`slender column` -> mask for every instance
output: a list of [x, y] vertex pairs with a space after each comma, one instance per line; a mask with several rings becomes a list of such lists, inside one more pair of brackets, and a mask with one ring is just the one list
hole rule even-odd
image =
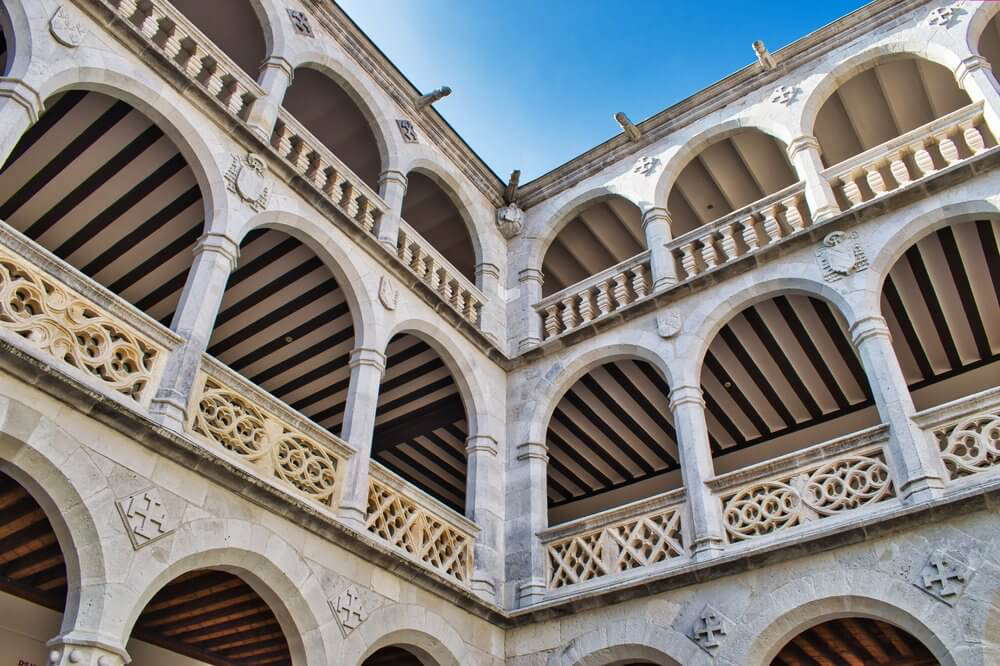
[[692, 557], [697, 560], [710, 559], [721, 554], [725, 541], [719, 500], [704, 483], [715, 476], [705, 412], [705, 404], [701, 389], [696, 383], [674, 386], [670, 393], [670, 405], [673, 415], [683, 480], [689, 516], [689, 532], [693, 540], [691, 547]]
[[806, 202], [810, 210], [813, 222], [820, 222], [834, 217], [840, 213], [840, 209], [833, 191], [829, 183], [821, 174], [824, 168], [820, 155], [820, 147], [816, 137], [804, 135], [792, 140], [787, 146], [787, 153], [799, 179], [804, 181]]
[[654, 207], [645, 212], [642, 220], [643, 230], [645, 234], [647, 247], [650, 251], [651, 268], [654, 292], [671, 287], [677, 284], [678, 280], [676, 269], [676, 264], [665, 246], [672, 239], [671, 226], [672, 221], [668, 211], [661, 207]]
[[519, 344], [519, 349], [523, 351], [540, 344], [542, 340], [542, 320], [532, 307], [542, 299], [543, 273], [538, 269], [530, 268], [520, 271], [519, 279], [523, 310], [527, 318], [524, 336]]
[[170, 354], [158, 390], [151, 403], [150, 411], [154, 419], [163, 425], [180, 432], [185, 427], [187, 405], [201, 362], [202, 356], [207, 348], [230, 274], [238, 263], [239, 245], [227, 236], [219, 233], [206, 233], [194, 247], [194, 259], [170, 328], [184, 338], [184, 342]]
[[939, 496], [944, 485], [945, 471], [939, 455], [928, 436], [911, 420], [916, 411], [906, 382], [891, 342], [891, 335], [885, 319], [877, 315], [868, 315], [853, 323], [850, 329], [852, 340], [859, 353], [876, 405], [880, 420], [889, 426], [890, 436], [887, 452], [888, 461], [898, 493], [904, 501], [918, 501]]
[[385, 369], [385, 355], [375, 348], [358, 347], [351, 352], [349, 365], [351, 370], [344, 422], [341, 437], [357, 450], [348, 462], [343, 479], [344, 484], [339, 509], [340, 517], [357, 529], [364, 530], [367, 511], [368, 483], [372, 441], [380, 383]]
[[527, 442], [517, 446], [516, 464], [511, 473], [510, 485], [513, 495], [510, 500], [510, 549], [517, 560], [516, 579], [520, 581], [518, 589], [518, 606], [522, 607], [541, 602], [547, 589], [544, 549], [537, 534], [548, 526], [547, 481], [547, 466], [549, 460], [545, 443]]
[[61, 636], [47, 642], [47, 648], [49, 649], [47, 666], [123, 666], [131, 660], [124, 647], [108, 645], [97, 645], [92, 641], [81, 641], [75, 640], [69, 636]]
[[378, 239], [395, 255], [403, 200], [407, 189], [408, 181], [406, 174], [396, 170], [386, 170], [379, 175], [379, 193], [388, 205], [388, 210], [381, 216], [377, 233]]
[[496, 582], [502, 575], [502, 563], [499, 556], [503, 525], [503, 495], [502, 472], [496, 439], [487, 435], [473, 435], [466, 440], [467, 466], [466, 497], [466, 514], [481, 530], [475, 545], [475, 564], [471, 587], [485, 598], [491, 601], [496, 599]]
[[984, 101], [983, 111], [986, 122], [995, 138], [1000, 132], [1000, 86], [988, 60], [982, 56], [974, 55], [966, 58], [955, 68], [955, 76], [958, 83], [968, 94], [972, 102]]
[[20, 79], [9, 77], [0, 77], [0, 165], [3, 165], [25, 131], [38, 120], [44, 108], [43, 102], [38, 93], [33, 87]]
[[267, 95], [254, 101], [246, 121], [253, 131], [269, 143], [285, 95], [294, 78], [294, 69], [287, 60], [279, 56], [273, 56], [264, 61], [260, 68], [259, 83]]

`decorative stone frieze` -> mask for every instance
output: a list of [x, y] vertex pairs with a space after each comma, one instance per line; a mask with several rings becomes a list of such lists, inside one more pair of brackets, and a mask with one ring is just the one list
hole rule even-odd
[[829, 234], [822, 240], [822, 247], [818, 248], [816, 253], [823, 275], [824, 280], [831, 282], [837, 281], [848, 275], [865, 270], [868, 266], [868, 261], [863, 248], [859, 242], [857, 232], [849, 232], [837, 231]]
[[659, 158], [648, 156], [641, 156], [636, 162], [633, 168], [633, 173], [639, 173], [645, 176], [649, 175], [656, 171], [659, 166], [660, 162]]
[[728, 631], [728, 620], [710, 604], [706, 605], [696, 620], [689, 635], [693, 641], [710, 655], [714, 655], [721, 644], [720, 637], [726, 635]]
[[509, 240], [519, 235], [523, 228], [524, 213], [516, 203], [511, 203], [497, 209], [496, 220], [497, 227], [501, 234], [505, 239]]
[[260, 212], [267, 208], [270, 192], [266, 178], [267, 166], [261, 157], [253, 153], [248, 153], [243, 159], [234, 154], [229, 170], [225, 173], [225, 178], [228, 184], [227, 189], [236, 194], [255, 212]]
[[972, 576], [972, 570], [962, 558], [951, 552], [943, 549], [938, 549], [931, 554], [926, 563], [919, 573], [914, 583], [917, 587], [946, 604], [953, 606], [961, 595]]
[[74, 19], [69, 10], [64, 6], [59, 6], [49, 21], [49, 31], [56, 41], [69, 48], [77, 48], [82, 42], [87, 33], [80, 23]]
[[117, 501], [116, 505], [127, 529], [127, 533], [135, 549], [140, 548], [167, 535], [176, 529], [177, 521], [166, 508], [158, 488], [154, 487], [135, 493]]
[[415, 126], [411, 120], [405, 119], [396, 119], [396, 123], [404, 142], [414, 144], [419, 143], [419, 137]]
[[783, 85], [775, 88], [770, 97], [770, 102], [787, 106], [790, 106], [798, 97], [802, 91], [801, 87], [797, 85]]
[[657, 313], [656, 319], [657, 331], [660, 336], [664, 338], [670, 338], [676, 336], [680, 331], [682, 327], [682, 319], [680, 313], [675, 310], [663, 310]]
[[294, 30], [301, 35], [311, 38], [315, 36], [308, 17], [304, 12], [288, 8], [287, 12]]
[[378, 294], [379, 301], [386, 309], [391, 311], [396, 309], [398, 302], [398, 298], [399, 292], [390, 279], [385, 276], [381, 276], [379, 281]]

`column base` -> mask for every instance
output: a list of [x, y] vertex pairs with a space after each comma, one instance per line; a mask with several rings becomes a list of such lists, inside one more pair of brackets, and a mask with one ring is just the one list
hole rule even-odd
[[470, 581], [470, 587], [477, 596], [490, 603], [496, 603], [496, 588], [493, 579], [484, 572], [479, 571], [475, 571]]
[[899, 494], [901, 501], [905, 504], [916, 504], [937, 499], [943, 495], [945, 484], [944, 480], [937, 476], [931, 475], [926, 475], [913, 478], [904, 483], [899, 485]]
[[520, 584], [518, 588], [518, 607], [521, 608], [533, 605], [542, 602], [547, 591], [547, 583], [543, 580], [533, 579], [528, 582]]
[[713, 559], [723, 554], [725, 545], [725, 541], [721, 537], [715, 536], [708, 536], [695, 541], [692, 550], [692, 559], [697, 562]]
[[187, 421], [187, 412], [183, 401], [176, 396], [166, 395], [157, 395], [150, 401], [149, 412], [150, 418], [155, 422], [164, 427], [179, 433], [184, 433]]
[[521, 340], [518, 344], [518, 350], [522, 352], [527, 351], [536, 347], [541, 344], [541, 339], [533, 337], [526, 337]]
[[338, 510], [338, 516], [343, 523], [360, 532], [367, 532], [366, 516], [367, 514], [366, 507], [342, 503]]
[[813, 223], [820, 223], [838, 216], [841, 212], [839, 209], [831, 206], [823, 206], [825, 207], [820, 207], [814, 212], [812, 214]]
[[270, 144], [271, 138], [271, 133], [267, 127], [247, 121], [247, 124], [250, 130], [265, 143]]
[[679, 282], [677, 278], [667, 277], [661, 277], [653, 283], [652, 291], [657, 292], [665, 290], [676, 286]]
[[89, 641], [68, 640], [58, 637], [46, 643], [49, 650], [47, 666], [123, 666], [132, 660], [124, 648], [108, 645], [99, 645]]

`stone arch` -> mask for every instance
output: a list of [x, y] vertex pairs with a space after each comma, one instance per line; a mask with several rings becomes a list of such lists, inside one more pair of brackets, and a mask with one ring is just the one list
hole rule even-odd
[[274, 613], [288, 643], [294, 664], [331, 663], [322, 634], [324, 625], [332, 621], [332, 613], [318, 577], [293, 546], [263, 525], [235, 519], [206, 518], [184, 523], [171, 537], [170, 562], [157, 561], [163, 556], [152, 549], [138, 550], [129, 572], [130, 597], [113, 600], [131, 610], [122, 619], [120, 628], [122, 644], [126, 643], [142, 611], [157, 592], [180, 575], [199, 569], [215, 569], [236, 575], [249, 585], [266, 603]]
[[992, 20], [1000, 14], [1000, 4], [989, 2], [982, 2], [974, 5], [966, 29], [966, 45], [969, 53], [982, 55], [979, 49], [980, 43], [983, 35]]
[[[253, 79], [257, 79], [261, 64], [284, 43], [279, 21], [279, 15], [270, 0], [216, 0], [210, 4], [196, 0], [177, 0], [174, 5], [245, 72]], [[258, 34], [253, 34], [249, 27], [255, 22]], [[252, 16], [246, 14], [248, 9]]]
[[466, 645], [459, 633], [441, 617], [432, 611], [421, 606], [405, 604], [382, 607], [369, 615], [362, 630], [353, 632], [345, 642], [342, 663], [360, 666], [370, 656], [380, 649], [394, 645], [410, 648], [426, 666], [462, 666], [469, 663], [466, 657]]
[[678, 666], [682, 664], [690, 664], [698, 660], [698, 649], [684, 636], [678, 632], [645, 621], [633, 622], [619, 621], [586, 633], [576, 638], [549, 658], [548, 666], [616, 666], [638, 660], [643, 660], [659, 666]]
[[0, 75], [15, 78], [23, 78], [27, 74], [34, 50], [34, 40], [31, 28], [32, 22], [42, 18], [30, 15], [40, 13], [40, 7], [25, 7], [22, 0], [14, 0], [0, 5], [0, 29], [6, 48], [3, 66], [0, 70]]

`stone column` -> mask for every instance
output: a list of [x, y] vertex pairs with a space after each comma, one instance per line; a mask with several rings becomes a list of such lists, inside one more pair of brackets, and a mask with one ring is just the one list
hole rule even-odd
[[246, 121], [250, 128], [266, 142], [270, 143], [271, 137], [284, 97], [294, 78], [294, 70], [291, 64], [285, 59], [279, 56], [273, 56], [264, 61], [260, 68], [260, 74], [258, 82], [265, 92], [265, 96], [256, 100], [250, 109]]
[[973, 102], [984, 101], [983, 112], [986, 123], [995, 138], [1000, 132], [1000, 86], [988, 60], [982, 56], [975, 55], [965, 58], [955, 69], [955, 76], [959, 86], [965, 90]]
[[798, 177], [805, 184], [805, 198], [810, 211], [813, 222], [820, 222], [836, 216], [841, 212], [832, 188], [829, 183], [821, 174], [824, 168], [820, 155], [820, 147], [816, 137], [804, 135], [794, 139], [787, 145], [787, 153]]
[[519, 344], [519, 349], [522, 351], [538, 345], [542, 342], [542, 320], [532, 306], [542, 300], [543, 273], [540, 269], [530, 268], [520, 271], [519, 278], [521, 297], [524, 312], [527, 317], [524, 336]]
[[687, 533], [691, 535], [690, 551], [694, 560], [704, 560], [718, 556], [723, 551], [725, 540], [719, 500], [704, 483], [715, 476], [705, 412], [705, 404], [700, 386], [695, 382], [674, 386], [670, 392], [670, 406], [674, 419], [683, 483], [685, 488], [689, 519], [689, 529]]
[[47, 647], [49, 651], [48, 656], [47, 666], [123, 666], [131, 661], [129, 656], [124, 647], [108, 645], [97, 645], [92, 641], [78, 641], [68, 636], [48, 640]]
[[184, 342], [169, 355], [159, 387], [149, 407], [154, 420], [178, 432], [184, 432], [187, 406], [204, 353], [207, 348], [228, 280], [238, 261], [239, 245], [225, 234], [207, 232], [194, 247], [194, 259], [170, 327], [184, 338]]
[[929, 437], [911, 420], [916, 411], [906, 382], [891, 342], [891, 335], [885, 319], [878, 315], [867, 315], [854, 322], [850, 328], [853, 343], [858, 350], [876, 405], [880, 420], [889, 426], [890, 435], [887, 447], [887, 459], [897, 492], [904, 502], [930, 499], [940, 495], [945, 482], [946, 474], [938, 452]]
[[671, 254], [666, 248], [666, 244], [672, 239], [671, 226], [672, 221], [668, 211], [662, 207], [654, 207], [645, 212], [642, 219], [643, 230], [645, 234], [647, 247], [650, 252], [651, 269], [654, 292], [674, 286], [678, 283], [676, 264]]
[[472, 435], [466, 440], [467, 466], [466, 495], [466, 516], [478, 525], [481, 530], [475, 545], [475, 557], [472, 589], [491, 602], [496, 600], [496, 582], [502, 575], [502, 563], [499, 557], [503, 525], [503, 477], [496, 439], [487, 435]]
[[[36, 122], [44, 109], [43, 101], [33, 87], [20, 79], [9, 77], [0, 77], [0, 167], [4, 164], [25, 131]], [[11, 52], [7, 57], [14, 57]]]
[[517, 561], [516, 573], [519, 584], [517, 592], [517, 606], [522, 607], [541, 602], [547, 589], [545, 566], [545, 553], [537, 534], [548, 526], [547, 477], [547, 466], [548, 460], [547, 447], [544, 443], [527, 442], [517, 446], [516, 465], [510, 473], [509, 488], [513, 495], [509, 503], [509, 536], [508, 549]]
[[340, 503], [339, 513], [342, 519], [358, 530], [364, 530], [367, 511], [369, 470], [370, 466], [372, 441], [380, 384], [385, 368], [385, 355], [377, 349], [359, 346], [351, 352], [350, 363], [351, 373], [341, 438], [357, 450], [348, 462], [342, 478], [343, 488]]
[[380, 218], [377, 233], [378, 238], [392, 253], [396, 254], [399, 226], [403, 201], [407, 189], [408, 181], [406, 174], [396, 170], [386, 170], [379, 175], [379, 193], [388, 205], [388, 209]]

